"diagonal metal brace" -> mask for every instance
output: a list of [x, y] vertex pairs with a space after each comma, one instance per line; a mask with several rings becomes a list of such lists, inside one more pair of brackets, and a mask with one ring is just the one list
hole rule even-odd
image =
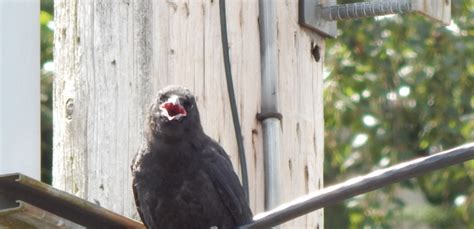
[[[104, 208], [68, 193], [62, 191], [36, 180], [21, 174], [17, 173], [13, 174], [0, 175], [0, 218], [0, 227], [5, 226], [2, 222], [12, 222], [11, 217], [1, 213], [11, 213], [18, 208], [25, 208], [29, 212], [40, 212], [42, 211], [51, 213], [51, 217], [48, 218], [61, 221], [67, 220], [88, 228], [146, 228], [143, 224], [139, 222], [120, 215]], [[31, 217], [26, 217], [31, 214], [19, 213], [14, 216], [15, 221], [21, 221], [26, 219], [37, 228], [45, 228], [36, 223], [44, 223], [45, 216], [31, 223]], [[26, 208], [21, 206], [27, 204]], [[15, 227], [20, 227], [17, 223]], [[57, 215], [59, 218], [52, 216]]]
[[429, 156], [398, 164], [388, 168], [377, 170], [366, 175], [357, 177], [336, 185], [328, 187], [301, 197], [295, 200], [280, 206], [270, 211], [262, 213], [254, 217], [254, 222], [239, 227], [240, 229], [261, 228], [267, 228], [278, 225], [303, 215], [358, 195], [369, 192], [400, 181], [415, 177], [446, 167], [474, 159], [474, 143], [470, 143], [458, 147]]

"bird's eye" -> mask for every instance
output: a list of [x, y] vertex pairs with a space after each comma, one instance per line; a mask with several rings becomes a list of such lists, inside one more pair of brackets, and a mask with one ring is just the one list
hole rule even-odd
[[160, 101], [161, 103], [167, 101], [168, 100], [168, 96], [164, 95], [160, 97]]
[[190, 101], [186, 100], [183, 101], [183, 106], [189, 109], [190, 108], [192, 108], [192, 105]]

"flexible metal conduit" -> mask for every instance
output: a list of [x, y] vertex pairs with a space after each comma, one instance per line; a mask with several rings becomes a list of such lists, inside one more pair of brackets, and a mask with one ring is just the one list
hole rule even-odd
[[326, 7], [324, 7], [322, 12], [323, 18], [330, 21], [339, 20], [354, 19], [370, 17], [386, 15], [391, 14], [399, 14], [413, 12], [411, 0], [386, 0], [384, 1], [361, 2], [355, 3], [343, 4]]

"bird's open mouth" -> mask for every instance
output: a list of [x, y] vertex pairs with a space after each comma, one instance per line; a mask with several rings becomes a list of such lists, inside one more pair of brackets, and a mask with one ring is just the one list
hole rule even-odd
[[161, 109], [164, 115], [164, 116], [168, 118], [168, 120], [179, 120], [186, 116], [187, 114], [185, 108], [178, 103], [168, 102], [166, 102], [161, 105], [160, 104], [160, 109]]

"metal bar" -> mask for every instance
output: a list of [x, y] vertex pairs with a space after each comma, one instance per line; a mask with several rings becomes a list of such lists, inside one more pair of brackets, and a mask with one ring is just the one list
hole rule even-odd
[[0, 228], [43, 228], [58, 229], [73, 228], [78, 229], [83, 227], [70, 221], [49, 212], [48, 212], [22, 201], [17, 201], [14, 206], [8, 208], [4, 208], [0, 209]]
[[449, 166], [464, 162], [468, 160], [474, 159], [474, 143], [470, 143], [458, 147], [429, 156], [416, 159], [406, 162], [384, 169], [377, 170], [366, 175], [357, 177], [344, 182], [318, 191], [304, 196], [286, 204], [282, 205], [271, 211], [260, 214], [254, 217], [255, 222], [238, 227], [242, 229], [253, 228], [266, 228], [283, 223], [313, 211], [358, 195], [369, 192], [387, 185], [411, 178], [436, 170]]
[[13, 200], [20, 200], [64, 218], [88, 228], [144, 228], [144, 225], [139, 222], [120, 215], [75, 196], [52, 187], [48, 185], [28, 177], [21, 174], [11, 174], [0, 176], [0, 194]]
[[324, 7], [322, 11], [323, 19], [330, 21], [344, 20], [349, 19], [355, 19], [378, 16], [386, 15], [391, 14], [400, 14], [409, 12], [413, 12], [411, 0], [392, 0], [388, 1], [378, 1], [364, 2], [345, 4], [336, 5], [332, 6]]

